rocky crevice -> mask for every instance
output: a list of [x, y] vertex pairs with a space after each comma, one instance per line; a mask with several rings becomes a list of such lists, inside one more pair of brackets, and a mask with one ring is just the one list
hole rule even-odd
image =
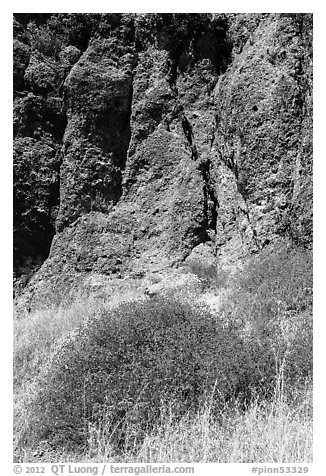
[[215, 233], [216, 229], [218, 210], [219, 206], [210, 174], [211, 164], [211, 158], [201, 158], [198, 154], [193, 129], [184, 112], [182, 114], [181, 122], [185, 137], [191, 150], [191, 159], [196, 162], [199, 171], [201, 175], [203, 184], [202, 188], [204, 200], [203, 209], [203, 214], [204, 218], [203, 222], [203, 226], [198, 235], [200, 238], [200, 243], [205, 243], [212, 240], [211, 232]]
[[[198, 148], [193, 127], [187, 115], [184, 102], [178, 88], [178, 82], [191, 63], [195, 66], [200, 57], [209, 57], [214, 70], [215, 84], [220, 74], [224, 72], [230, 59], [230, 53], [225, 34], [220, 33], [219, 44], [216, 43], [216, 38], [212, 38], [208, 35], [199, 34], [197, 37], [189, 38], [179, 47], [171, 58], [171, 65], [169, 77], [169, 82], [175, 95], [175, 104], [172, 118], [181, 122], [182, 129], [187, 145], [190, 150], [192, 161], [196, 162], [196, 167], [199, 172], [202, 181], [203, 205], [203, 216], [200, 227], [194, 230], [198, 238], [196, 246], [201, 243], [214, 242], [216, 230], [219, 204], [211, 174], [212, 161], [210, 151], [214, 141], [214, 137], [206, 139], [202, 145]], [[212, 97], [211, 91], [204, 92], [204, 97]], [[209, 153], [200, 153], [199, 150], [203, 150], [203, 144]], [[206, 105], [204, 109], [204, 114], [207, 107]], [[214, 134], [214, 127], [213, 130], [212, 137]]]
[[193, 130], [191, 125], [184, 112], [183, 111], [181, 121], [182, 127], [186, 140], [188, 143], [191, 150], [191, 156], [192, 160], [197, 161], [198, 157], [198, 153], [195, 142], [194, 137]]
[[205, 206], [205, 213], [207, 224], [207, 230], [211, 230], [216, 233], [217, 220], [219, 204], [211, 178], [210, 173], [211, 166], [211, 162], [209, 159], [200, 164], [200, 169], [202, 173], [204, 183], [203, 190], [204, 188]]

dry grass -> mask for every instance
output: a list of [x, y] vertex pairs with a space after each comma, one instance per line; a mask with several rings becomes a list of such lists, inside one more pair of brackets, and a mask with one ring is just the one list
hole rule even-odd
[[118, 306], [122, 303], [134, 300], [142, 299], [141, 294], [132, 290], [126, 295], [125, 293], [110, 295], [105, 299], [88, 297], [86, 298], [80, 297], [75, 300], [71, 306], [60, 305], [42, 309], [34, 312], [25, 316], [15, 317], [14, 322], [14, 368], [15, 380], [20, 387], [24, 381], [33, 379], [40, 369], [47, 356], [51, 353], [53, 345], [84, 323], [91, 317], [103, 310]]
[[[119, 449], [111, 443], [113, 439], [110, 414], [105, 415], [96, 423], [89, 425], [88, 443], [84, 453], [70, 453], [64, 448], [51, 448], [47, 442], [40, 441], [36, 450], [23, 445], [17, 447], [16, 460], [22, 462], [154, 462], [279, 463], [312, 463], [312, 384], [299, 391], [296, 377], [300, 377], [300, 386], [309, 373], [308, 357], [310, 353], [311, 301], [310, 265], [296, 258], [290, 263], [283, 257], [271, 263], [268, 274], [265, 266], [259, 264], [244, 275], [245, 279], [231, 284], [222, 303], [214, 313], [226, 326], [235, 325], [245, 342], [259, 343], [264, 336], [264, 347], [257, 351], [257, 358], [261, 359], [266, 350], [265, 345], [270, 339], [280, 376], [274, 397], [268, 399], [257, 387], [257, 398], [253, 398], [245, 409], [240, 400], [226, 403], [217, 415], [212, 399], [202, 403], [198, 409], [178, 417], [172, 406], [162, 408], [161, 416], [154, 429], [150, 430], [142, 440], [135, 439], [135, 428], [127, 428], [125, 446]], [[64, 341], [71, 333], [95, 315], [125, 302], [146, 299], [139, 289], [131, 289], [127, 292], [116, 293], [101, 299], [79, 298], [68, 308], [64, 306], [38, 311], [15, 320], [14, 370], [15, 374], [15, 435], [18, 442], [28, 424], [28, 416], [26, 410], [26, 395], [33, 396], [38, 375], [60, 340]], [[290, 388], [284, 388], [283, 367], [290, 370]], [[211, 292], [214, 303], [220, 294]], [[292, 359], [297, 367], [288, 367]], [[135, 440], [134, 448], [129, 442]]]
[[84, 454], [71, 454], [64, 452], [54, 452], [45, 447], [36, 454], [25, 453], [24, 462], [38, 461], [47, 462], [59, 461], [64, 462], [101, 462], [166, 463], [170, 462], [197, 463], [312, 463], [312, 393], [311, 386], [307, 386], [297, 397], [294, 403], [287, 403], [284, 395], [276, 392], [274, 400], [268, 402], [256, 400], [245, 411], [237, 401], [227, 405], [219, 415], [212, 415], [210, 401], [202, 406], [196, 414], [188, 414], [178, 421], [173, 412], [173, 408], [165, 408], [160, 422], [155, 431], [147, 435], [140, 448], [134, 452], [122, 450], [120, 454], [115, 454], [110, 445], [110, 435], [105, 432], [105, 420], [101, 427], [90, 427], [88, 452]]
[[284, 395], [276, 394], [274, 399], [269, 402], [256, 400], [244, 411], [237, 401], [231, 405], [226, 405], [220, 415], [212, 415], [209, 401], [194, 415], [188, 414], [179, 421], [175, 420], [172, 409], [166, 409], [164, 417], [155, 431], [146, 437], [139, 451], [135, 453], [123, 453], [118, 456], [112, 454], [108, 438], [104, 438], [103, 429], [92, 429], [89, 453], [84, 459], [88, 461], [135, 462], [147, 463], [172, 462], [227, 463], [287, 463], [312, 462], [312, 394], [311, 387], [307, 387], [302, 393], [295, 405], [286, 402]]

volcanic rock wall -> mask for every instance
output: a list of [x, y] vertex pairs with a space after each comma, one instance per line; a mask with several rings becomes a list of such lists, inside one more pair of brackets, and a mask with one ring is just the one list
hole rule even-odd
[[141, 277], [150, 271], [159, 271], [182, 262], [200, 244], [224, 266], [280, 240], [291, 240], [294, 246], [312, 246], [312, 15], [305, 14], [16, 14], [14, 22], [14, 237], [17, 289], [24, 286], [36, 296], [52, 289], [69, 289], [86, 274]]

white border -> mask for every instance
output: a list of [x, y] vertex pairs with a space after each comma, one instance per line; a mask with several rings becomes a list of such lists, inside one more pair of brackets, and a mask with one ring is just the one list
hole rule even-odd
[[[154, 2], [140, 0], [134, 3], [125, 1], [113, 2], [95, 1], [82, 3], [75, 1], [58, 1], [48, 4], [38, 1], [16, 1], [1, 7], [1, 84], [1, 144], [0, 175], [1, 179], [0, 200], [2, 214], [0, 239], [1, 261], [1, 332], [0, 355], [2, 382], [1, 403], [2, 419], [1, 417], [0, 464], [5, 464], [2, 474], [12, 474], [12, 364], [12, 288], [11, 284], [12, 272], [12, 48], [12, 12], [19, 12], [108, 12], [226, 12], [314, 12], [314, 18], [314, 290], [315, 294], [314, 315], [314, 371], [315, 375], [314, 394], [314, 462], [308, 474], [322, 475], [326, 473], [325, 429], [326, 425], [325, 410], [325, 350], [326, 345], [325, 320], [326, 320], [324, 299], [325, 289], [325, 224], [325, 160], [325, 148], [326, 108], [324, 91], [326, 82], [325, 68], [326, 26], [325, 9], [321, 2], [287, 1], [262, 2], [254, 1], [241, 2], [237, 1], [202, 1], [198, 2], [174, 1]], [[196, 466], [196, 474], [250, 474], [249, 465], [228, 465], [228, 470], [224, 465], [202, 464]], [[230, 470], [234, 466], [234, 473]]]

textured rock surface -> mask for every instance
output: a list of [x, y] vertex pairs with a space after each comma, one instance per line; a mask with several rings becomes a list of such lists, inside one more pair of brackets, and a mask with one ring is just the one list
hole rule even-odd
[[[228, 223], [235, 206], [236, 226], [240, 233], [242, 244], [260, 249], [278, 236], [290, 235], [295, 241], [307, 244], [311, 242], [311, 217], [305, 216], [311, 212], [309, 204], [305, 210], [300, 201], [312, 191], [309, 179], [311, 171], [311, 137], [306, 128], [308, 118], [311, 114], [311, 59], [307, 50], [311, 40], [307, 26], [308, 19], [295, 16], [275, 16], [263, 20], [253, 33], [242, 52], [235, 58], [226, 74], [220, 78], [215, 90], [215, 102], [217, 106], [217, 126], [214, 145], [220, 160], [220, 170], [216, 173], [220, 180], [227, 182], [226, 192], [218, 195], [221, 209], [219, 215], [222, 230], [220, 242], [226, 239], [223, 230], [224, 214]], [[229, 184], [233, 179], [235, 186], [231, 198]]]
[[203, 15], [168, 14], [46, 15], [18, 14], [14, 26], [15, 218], [14, 222], [16, 271], [18, 277], [44, 262], [40, 270], [33, 276], [24, 292], [25, 299], [35, 302], [52, 292], [63, 295], [88, 276], [139, 277], [178, 265], [199, 245], [222, 266], [227, 266], [279, 240], [292, 240], [294, 245], [311, 247], [312, 235], [311, 197], [312, 189], [312, 21], [311, 15], [255, 14]]

